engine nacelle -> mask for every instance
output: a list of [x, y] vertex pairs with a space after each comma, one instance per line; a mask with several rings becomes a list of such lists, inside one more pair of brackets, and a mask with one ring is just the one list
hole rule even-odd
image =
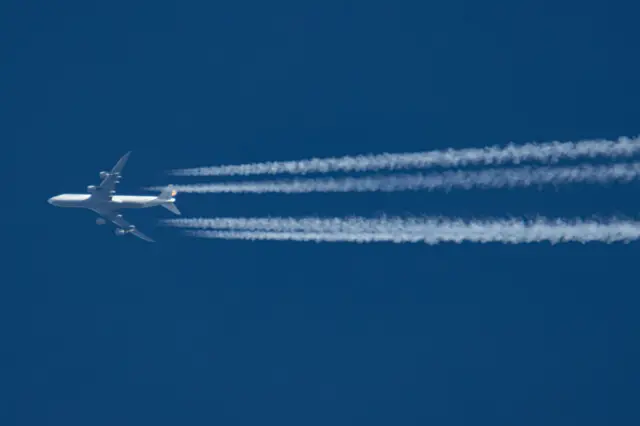
[[102, 218], [97, 218], [96, 220], [96, 224], [98, 225], [102, 225], [106, 224], [106, 220]]
[[90, 185], [87, 187], [87, 191], [90, 193], [94, 193], [96, 190], [96, 186], [92, 185]]
[[109, 173], [105, 171], [101, 171], [99, 174], [99, 175], [101, 179], [105, 179], [109, 174]]
[[116, 235], [121, 236], [134, 231], [135, 230], [135, 226], [131, 225], [126, 229], [119, 228], [115, 230]]

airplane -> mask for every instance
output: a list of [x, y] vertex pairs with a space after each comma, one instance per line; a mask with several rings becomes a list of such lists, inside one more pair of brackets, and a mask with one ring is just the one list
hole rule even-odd
[[92, 185], [87, 186], [88, 194], [62, 194], [49, 198], [48, 203], [57, 207], [78, 208], [89, 209], [101, 216], [96, 219], [97, 225], [104, 225], [107, 221], [111, 221], [118, 227], [115, 231], [116, 235], [121, 236], [131, 234], [143, 240], [150, 242], [156, 242], [141, 232], [133, 225], [126, 221], [119, 210], [137, 208], [146, 208], [161, 206], [177, 215], [181, 214], [175, 203], [176, 191], [170, 186], [162, 190], [160, 194], [155, 196], [116, 195], [115, 187], [121, 180], [123, 170], [132, 151], [125, 154], [116, 164], [110, 172], [102, 171], [98, 174], [102, 180], [98, 186]]

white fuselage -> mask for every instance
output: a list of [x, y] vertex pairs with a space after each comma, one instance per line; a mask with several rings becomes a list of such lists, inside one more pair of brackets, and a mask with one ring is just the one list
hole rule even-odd
[[62, 194], [53, 197], [48, 200], [49, 203], [57, 207], [76, 208], [83, 208], [98, 211], [116, 211], [121, 209], [146, 208], [157, 206], [173, 200], [161, 200], [156, 196], [147, 196], [115, 195], [109, 200], [93, 198], [90, 194]]

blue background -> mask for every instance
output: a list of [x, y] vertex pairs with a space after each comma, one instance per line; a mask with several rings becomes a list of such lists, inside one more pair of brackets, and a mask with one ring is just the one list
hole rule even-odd
[[[0, 6], [0, 113], [4, 180], [2, 278], [0, 289], [0, 425], [328, 425], [637, 425], [640, 388], [637, 244], [439, 245], [259, 243], [189, 239], [156, 223], [172, 214], [161, 209], [127, 213], [128, 218], [159, 241], [155, 244], [113, 236], [112, 228], [95, 226], [92, 212], [52, 208], [45, 200], [61, 192], [81, 192], [128, 150], [134, 151], [118, 191], [135, 194], [144, 186], [168, 183], [166, 169], [384, 151], [413, 151], [497, 144], [637, 135], [640, 91], [637, 20], [640, 7], [631, 1], [346, 1], [122, 2], [6, 0]], [[187, 216], [438, 214], [472, 216], [543, 214], [549, 216], [634, 215], [640, 206], [636, 184], [438, 193], [263, 195], [180, 195], [179, 206]]]

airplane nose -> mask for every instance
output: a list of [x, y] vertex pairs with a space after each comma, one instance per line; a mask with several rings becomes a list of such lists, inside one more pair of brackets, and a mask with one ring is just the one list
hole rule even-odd
[[49, 204], [53, 204], [54, 200], [54, 197], [52, 197], [47, 200], [47, 201]]

